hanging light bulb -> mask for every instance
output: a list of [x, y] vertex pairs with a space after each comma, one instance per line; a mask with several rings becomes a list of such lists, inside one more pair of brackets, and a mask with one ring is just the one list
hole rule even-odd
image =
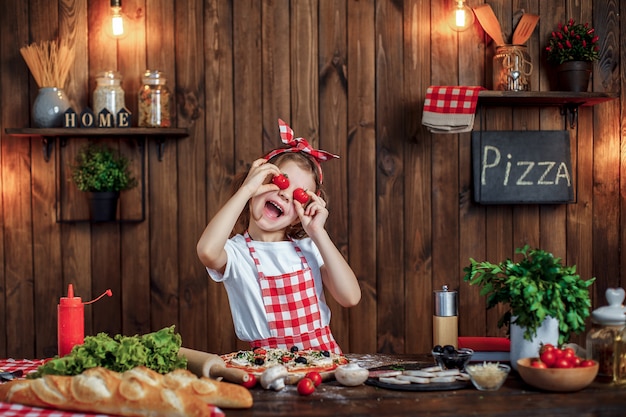
[[122, 12], [121, 0], [110, 0], [111, 11], [110, 20], [106, 26], [106, 33], [111, 37], [115, 39], [119, 39], [124, 38], [127, 34], [127, 30], [126, 19]]
[[456, 4], [448, 20], [448, 24], [453, 30], [458, 31], [463, 31], [468, 29], [474, 22], [474, 14], [472, 10], [466, 5], [464, 0], [455, 0]]

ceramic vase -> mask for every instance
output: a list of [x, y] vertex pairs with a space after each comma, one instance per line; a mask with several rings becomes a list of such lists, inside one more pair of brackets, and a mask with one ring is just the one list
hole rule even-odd
[[45, 87], [39, 89], [39, 92], [34, 102], [32, 117], [34, 126], [38, 128], [51, 128], [63, 126], [63, 118], [64, 112], [71, 106], [63, 90], [55, 87]]
[[528, 340], [524, 338], [524, 332], [527, 329], [512, 323], [516, 320], [512, 316], [510, 328], [510, 360], [512, 368], [517, 370], [517, 360], [523, 358], [539, 356], [538, 352], [541, 345], [549, 343], [558, 346], [559, 324], [557, 319], [548, 316], [539, 327], [536, 334], [532, 340]]
[[562, 64], [557, 67], [558, 87], [560, 91], [583, 92], [588, 92], [589, 81], [592, 73], [593, 63], [589, 61], [569, 61]]
[[116, 221], [117, 208], [119, 197], [119, 192], [91, 192], [89, 197], [90, 205], [91, 220], [94, 222], [99, 222]]

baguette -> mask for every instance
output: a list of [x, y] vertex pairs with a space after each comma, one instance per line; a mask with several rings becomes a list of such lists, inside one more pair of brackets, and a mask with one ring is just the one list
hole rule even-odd
[[144, 367], [137, 367], [123, 373], [118, 373], [97, 366], [75, 376], [46, 375], [41, 378], [16, 380], [0, 385], [0, 401], [15, 403], [38, 407], [84, 412], [113, 414], [123, 416], [201, 417], [210, 416], [212, 410], [206, 404], [228, 408], [248, 408], [252, 406], [252, 397], [247, 388], [239, 385], [197, 377], [187, 370], [180, 369], [163, 375]]

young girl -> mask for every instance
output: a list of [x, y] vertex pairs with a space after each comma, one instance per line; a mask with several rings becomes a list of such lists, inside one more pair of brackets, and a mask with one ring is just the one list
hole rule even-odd
[[[198, 255], [213, 280], [223, 282], [227, 291], [236, 333], [241, 340], [250, 342], [251, 346], [324, 350], [342, 353], [329, 328], [331, 312], [324, 298], [323, 284], [338, 303], [345, 307], [354, 306], [360, 301], [361, 293], [356, 276], [330, 238], [324, 227], [329, 213], [323, 195], [321, 161], [339, 156], [311, 148], [304, 138], [293, 138], [293, 131], [279, 118], [281, 138], [287, 147], [274, 150], [264, 157], [253, 162], [250, 170], [232, 196], [207, 225], [197, 245]], [[294, 191], [299, 188], [305, 190], [310, 200], [304, 204], [294, 199]], [[287, 177], [288, 186], [282, 189], [271, 180], [281, 174]]]

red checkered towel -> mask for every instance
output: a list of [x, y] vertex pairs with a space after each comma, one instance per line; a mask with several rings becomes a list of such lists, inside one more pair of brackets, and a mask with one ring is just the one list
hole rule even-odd
[[455, 133], [468, 132], [473, 129], [475, 113], [477, 104], [479, 91], [485, 88], [478, 86], [428, 86], [424, 107], [422, 124], [428, 128], [432, 133]]

